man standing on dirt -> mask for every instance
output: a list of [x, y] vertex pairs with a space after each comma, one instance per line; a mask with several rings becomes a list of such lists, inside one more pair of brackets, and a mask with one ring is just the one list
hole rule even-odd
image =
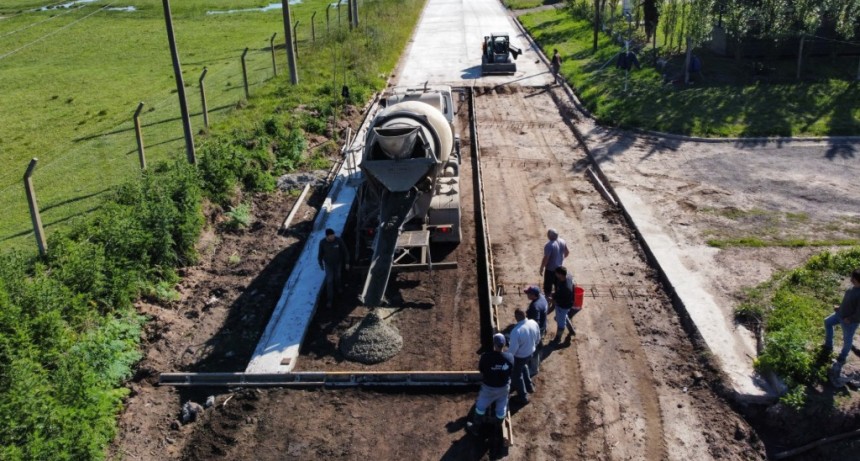
[[512, 376], [514, 389], [518, 392], [517, 401], [523, 404], [529, 403], [528, 394], [536, 392], [530, 376], [529, 369], [529, 362], [531, 361], [537, 345], [540, 340], [540, 332], [538, 324], [533, 320], [527, 319], [525, 312], [518, 307], [515, 311], [515, 318], [517, 322], [510, 334], [509, 351], [514, 356], [514, 363]]
[[508, 352], [503, 352], [507, 341], [503, 334], [498, 333], [493, 336], [493, 351], [482, 353], [479, 362], [479, 368], [482, 378], [482, 382], [475, 406], [475, 410], [472, 420], [466, 424], [466, 431], [476, 436], [480, 436], [482, 423], [485, 419], [486, 412], [491, 405], [495, 405], [495, 418], [493, 422], [494, 429], [501, 424], [506, 415], [510, 389], [511, 377], [514, 365], [514, 357]]
[[327, 307], [331, 308], [335, 289], [338, 293], [342, 293], [343, 286], [342, 279], [342, 267], [349, 271], [349, 255], [347, 251], [346, 245], [342, 239], [336, 235], [333, 229], [329, 228], [325, 230], [325, 238], [319, 242], [318, 261], [320, 268], [325, 270], [325, 279], [327, 294]]
[[554, 83], [559, 84], [559, 75], [561, 62], [562, 60], [559, 54], [557, 49], [553, 49], [553, 55], [551, 58], [551, 68], [554, 79]]
[[534, 376], [538, 373], [540, 364], [542, 357], [543, 338], [546, 332], [548, 305], [546, 298], [537, 286], [530, 286], [523, 290], [530, 302], [526, 311], [526, 317], [531, 320], [534, 320], [539, 326], [540, 337], [534, 354], [532, 360], [529, 365], [530, 376]]
[[854, 336], [860, 324], [860, 267], [852, 272], [851, 279], [852, 287], [846, 290], [840, 305], [834, 307], [834, 313], [827, 317], [824, 322], [826, 335], [824, 349], [828, 354], [833, 348], [834, 327], [840, 324], [843, 334], [843, 347], [831, 369], [831, 380], [838, 380], [841, 374], [841, 370], [851, 350]]
[[573, 277], [564, 266], [559, 266], [554, 270], [555, 278], [555, 290], [552, 296], [555, 312], [555, 318], [557, 325], [557, 330], [553, 342], [559, 342], [566, 326], [569, 332], [569, 338], [576, 335], [575, 329], [573, 328], [571, 319], [579, 310], [573, 310], [575, 286]]
[[552, 292], [556, 277], [554, 273], [556, 268], [563, 265], [565, 258], [569, 256], [569, 250], [565, 241], [559, 237], [558, 232], [551, 227], [547, 232], [548, 241], [545, 245], [544, 250], [544, 254], [539, 271], [543, 278], [543, 292], [548, 294]]

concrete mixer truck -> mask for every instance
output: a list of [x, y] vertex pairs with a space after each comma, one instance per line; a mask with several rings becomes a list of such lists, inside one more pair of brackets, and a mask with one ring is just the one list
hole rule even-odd
[[394, 89], [381, 103], [386, 107], [374, 117], [367, 132], [362, 161], [359, 166], [364, 174], [365, 180], [359, 189], [356, 219], [359, 238], [372, 252], [368, 273], [360, 299], [366, 305], [375, 307], [382, 303], [392, 268], [404, 253], [416, 246], [427, 252], [430, 242], [459, 243], [461, 238], [460, 220], [459, 167], [460, 158], [459, 137], [455, 135], [453, 122], [455, 109], [451, 88], [446, 86], [426, 87], [417, 89]]

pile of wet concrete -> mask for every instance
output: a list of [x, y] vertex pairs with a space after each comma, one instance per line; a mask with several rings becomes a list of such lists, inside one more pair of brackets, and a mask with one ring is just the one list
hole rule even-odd
[[397, 328], [387, 322], [376, 312], [371, 312], [363, 320], [346, 331], [340, 340], [339, 347], [342, 354], [349, 360], [367, 364], [373, 364], [385, 361], [397, 354], [402, 348], [403, 340]]

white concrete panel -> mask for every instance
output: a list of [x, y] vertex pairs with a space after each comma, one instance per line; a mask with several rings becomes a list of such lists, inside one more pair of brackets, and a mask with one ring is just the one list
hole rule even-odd
[[317, 263], [318, 244], [324, 237], [325, 228], [332, 228], [339, 236], [343, 231], [357, 193], [357, 188], [360, 183], [361, 171], [351, 167], [360, 163], [367, 128], [376, 110], [375, 105], [351, 146], [355, 161], [344, 162], [334, 181], [330, 192], [314, 223], [313, 229], [297, 261], [265, 330], [246, 369], [246, 373], [287, 373], [293, 370], [298, 359], [300, 347], [315, 312], [316, 302], [324, 281], [324, 272]]
[[[410, 46], [403, 59], [401, 73], [397, 78], [400, 86], [413, 86], [423, 84], [426, 80], [431, 84], [448, 84], [457, 86], [494, 85], [510, 82], [526, 86], [542, 86], [552, 83], [551, 75], [526, 37], [521, 33], [499, 0], [428, 0]], [[481, 76], [481, 54], [483, 37], [495, 32], [507, 32], [510, 36], [512, 44], [525, 52], [516, 60], [517, 72], [513, 75]]]

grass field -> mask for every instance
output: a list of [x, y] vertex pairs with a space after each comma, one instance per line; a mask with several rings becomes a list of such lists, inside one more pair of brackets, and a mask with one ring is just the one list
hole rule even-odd
[[[98, 205], [102, 192], [138, 171], [138, 161], [131, 117], [139, 101], [146, 103], [142, 119], [148, 161], [152, 164], [173, 155], [182, 155], [182, 131], [161, 3], [156, 0], [97, 0], [74, 8], [32, 12], [33, 8], [53, 3], [49, 0], [5, 0], [0, 9], [0, 80], [3, 84], [4, 109], [0, 116], [0, 202], [5, 212], [0, 224], [0, 247], [34, 247], [21, 177], [31, 157], [40, 158], [34, 179], [47, 233]], [[281, 10], [206, 15], [206, 11], [252, 8], [268, 3], [253, 0], [184, 0], [172, 2], [177, 41], [181, 56], [190, 112], [195, 133], [203, 128], [198, 79], [205, 65], [209, 68], [206, 83], [210, 119], [217, 122], [243, 98], [240, 56], [244, 48], [249, 46], [248, 67], [251, 94], [273, 76], [269, 39], [275, 32], [278, 66], [282, 75], [287, 66]], [[337, 61], [339, 75], [344, 73], [342, 61], [323, 48], [326, 0], [307, 0], [292, 7], [293, 19], [300, 22], [298, 30], [300, 80], [317, 78], [302, 69], [310, 67], [307, 60], [328, 59], [333, 73]], [[317, 48], [311, 42], [310, 16], [316, 11]], [[337, 9], [330, 8], [332, 33], [337, 26]], [[106, 8], [133, 6], [137, 11], [113, 11]], [[347, 29], [346, 8], [341, 6], [342, 28]]]
[[[564, 59], [562, 71], [586, 106], [603, 122], [624, 127], [634, 127], [681, 134], [711, 136], [824, 136], [860, 134], [860, 85], [852, 80], [857, 70], [857, 59], [816, 58], [807, 63], [804, 77], [810, 80], [800, 83], [793, 81], [793, 61], [789, 59], [768, 61], [767, 66], [773, 69], [772, 76], [766, 79], [752, 76], [750, 61], [737, 62], [732, 59], [717, 57], [703, 50], [695, 51], [702, 58], [704, 78], [687, 87], [663, 83], [663, 77], [650, 62], [650, 46], [640, 58], [644, 61], [642, 69], [630, 71], [625, 91], [625, 72], [615, 68], [612, 59], [621, 50], [607, 35], [601, 35], [598, 53], [592, 53], [592, 26], [588, 21], [572, 17], [569, 11], [551, 9], [521, 16], [520, 20], [546, 52], [557, 48]], [[670, 80], [681, 78], [683, 56], [676, 56], [667, 67]]]

